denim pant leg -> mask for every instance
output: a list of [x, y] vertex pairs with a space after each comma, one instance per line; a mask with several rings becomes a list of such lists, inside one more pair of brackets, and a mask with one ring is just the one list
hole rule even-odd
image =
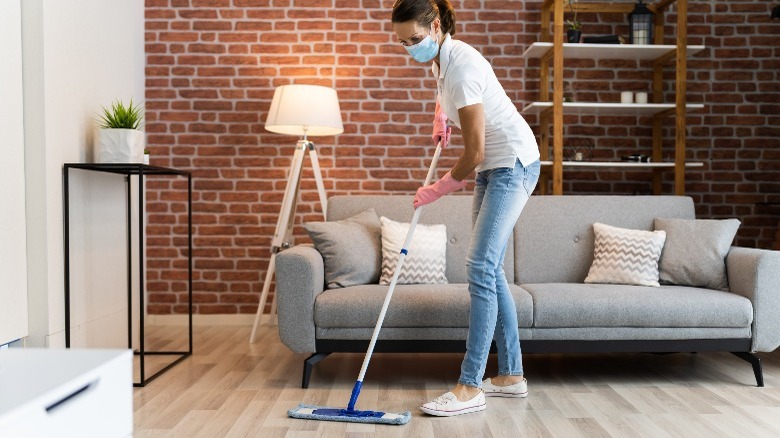
[[503, 269], [503, 261], [507, 243], [515, 224], [539, 177], [539, 162], [534, 163], [524, 168], [518, 160], [513, 168], [499, 168], [480, 172], [477, 176], [474, 199], [473, 216], [474, 227], [467, 262], [467, 271], [471, 301], [469, 331], [466, 354], [462, 363], [459, 383], [470, 386], [479, 387], [483, 378], [491, 343], [495, 333], [499, 356], [499, 371], [506, 375], [522, 375], [517, 317], [515, 305], [510, 293]]
[[496, 343], [499, 375], [523, 375], [523, 370], [516, 308], [503, 267], [506, 246], [501, 252], [502, 256], [496, 271], [496, 293], [498, 314], [495, 328], [494, 339]]

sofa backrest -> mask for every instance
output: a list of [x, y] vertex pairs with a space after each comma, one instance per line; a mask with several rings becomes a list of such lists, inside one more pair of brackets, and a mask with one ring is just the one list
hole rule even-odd
[[[450, 283], [467, 283], [465, 262], [468, 250], [472, 226], [471, 220], [472, 195], [455, 195], [447, 196], [424, 208], [419, 221], [420, 224], [445, 224], [447, 229], [447, 262], [446, 277]], [[352, 216], [370, 208], [374, 208], [378, 216], [385, 216], [395, 221], [410, 222], [414, 213], [412, 205], [413, 195], [352, 195], [350, 196], [334, 196], [328, 200], [327, 221], [336, 221]], [[510, 238], [504, 263], [507, 279], [510, 283], [514, 281], [515, 273], [513, 239]]]
[[561, 282], [583, 282], [593, 261], [594, 240], [593, 223], [599, 222], [618, 227], [648, 230], [654, 229], [654, 218], [674, 218], [693, 219], [696, 215], [691, 197], [671, 196], [531, 196], [515, 228], [515, 254], [516, 266], [515, 279], [517, 284]]

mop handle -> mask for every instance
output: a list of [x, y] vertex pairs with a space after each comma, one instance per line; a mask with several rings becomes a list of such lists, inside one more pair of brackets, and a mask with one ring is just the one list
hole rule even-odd
[[[399, 257], [397, 264], [376, 325], [354, 389], [352, 395], [348, 408], [350, 410], [354, 409], [354, 406], [367, 369], [390, 302], [409, 246], [423, 207], [419, 207], [415, 211], [401, 251]], [[438, 143], [424, 184], [425, 186], [429, 185], [436, 170], [436, 165], [441, 152], [441, 143]]]

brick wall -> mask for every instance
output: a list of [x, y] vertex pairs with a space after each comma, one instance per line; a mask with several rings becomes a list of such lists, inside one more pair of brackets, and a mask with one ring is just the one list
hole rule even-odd
[[[269, 250], [296, 138], [266, 132], [263, 126], [275, 86], [291, 83], [311, 83], [335, 87], [339, 93], [345, 132], [335, 137], [316, 139], [328, 195], [359, 193], [412, 193], [423, 179], [432, 150], [429, 138], [435, 86], [427, 67], [415, 63], [395, 41], [389, 19], [392, 0], [146, 0], [147, 130], [152, 163], [192, 170], [194, 185], [194, 290], [197, 313], [254, 313], [270, 256]], [[704, 168], [687, 172], [686, 193], [694, 197], [700, 218], [738, 217], [743, 221], [737, 244], [769, 248], [774, 240], [780, 200], [779, 89], [780, 23], [769, 22], [770, 1], [726, 1], [689, 1], [689, 43], [708, 45], [690, 64], [688, 100], [705, 104], [705, 109], [688, 117], [688, 159], [704, 162]], [[540, 1], [454, 1], [458, 15], [458, 37], [479, 49], [489, 59], [510, 97], [521, 107], [538, 98], [538, 62], [524, 60], [521, 53], [539, 36]], [[186, 208], [181, 181], [158, 179], [149, 182], [149, 309], [153, 314], [186, 312]], [[592, 141], [594, 158], [614, 158], [626, 153], [649, 152], [648, 120], [621, 117], [567, 118], [567, 139], [574, 145]], [[567, 63], [567, 93], [580, 100], [616, 100], [620, 90], [649, 88], [650, 74], [645, 65], [613, 63], [595, 65]], [[565, 193], [650, 193], [650, 172], [566, 172]], [[298, 242], [308, 240], [299, 223], [322, 219], [311, 170], [307, 160], [295, 229]], [[583, 16], [585, 34], [625, 33], [625, 16]], [[453, 164], [462, 146], [457, 134], [439, 164], [444, 171]], [[665, 176], [666, 192], [671, 192], [672, 174]], [[674, 100], [670, 81], [666, 101]]]

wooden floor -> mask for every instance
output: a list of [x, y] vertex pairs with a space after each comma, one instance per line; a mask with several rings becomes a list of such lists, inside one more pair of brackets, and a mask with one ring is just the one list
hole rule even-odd
[[[135, 437], [361, 437], [387, 436], [406, 437], [637, 437], [780, 437], [780, 355], [762, 355], [766, 387], [757, 389], [749, 363], [727, 353], [675, 354], [528, 355], [523, 358], [530, 394], [527, 399], [488, 399], [487, 411], [453, 418], [436, 418], [423, 415], [416, 407], [450, 389], [458, 377], [461, 354], [374, 354], [356, 408], [398, 412], [411, 411], [413, 418], [406, 426], [393, 426], [289, 419], [285, 412], [301, 403], [345, 408], [364, 356], [360, 354], [334, 354], [316, 365], [309, 389], [300, 389], [302, 362], [308, 355], [291, 353], [279, 340], [275, 325], [260, 328], [257, 344], [248, 344], [250, 327], [216, 326], [195, 328], [194, 344], [195, 354], [143, 388], [134, 389]], [[182, 344], [181, 329], [151, 328], [148, 342], [167, 349]], [[487, 374], [495, 374], [495, 357], [491, 357]]]

